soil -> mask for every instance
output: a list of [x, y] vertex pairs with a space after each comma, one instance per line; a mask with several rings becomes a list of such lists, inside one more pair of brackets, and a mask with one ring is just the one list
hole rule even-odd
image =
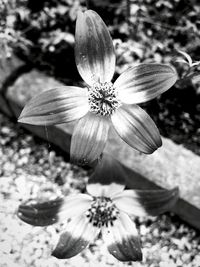
[[20, 203], [29, 199], [36, 199], [45, 200], [80, 192], [85, 192], [85, 188], [88, 178], [88, 172], [68, 162], [51, 146], [20, 128], [19, 124], [11, 122], [4, 115], [0, 114], [0, 168], [1, 172], [0, 187], [0, 254], [1, 262], [0, 266], [5, 267], [25, 267], [29, 266], [38, 267], [62, 267], [66, 266], [73, 267], [79, 266], [88, 267], [88, 266], [105, 267], [113, 266], [124, 267], [132, 266], [137, 267], [177, 267], [181, 266], [194, 267], [199, 267], [200, 261], [199, 251], [200, 245], [200, 239], [199, 232], [180, 220], [178, 217], [171, 213], [167, 213], [156, 217], [143, 217], [132, 218], [135, 222], [140, 235], [143, 255], [143, 262], [119, 262], [112, 256], [108, 252], [105, 244], [101, 238], [96, 239], [81, 253], [77, 256], [67, 260], [60, 260], [51, 256], [51, 253], [63, 228], [63, 222], [46, 227], [34, 227], [27, 224], [17, 218], [16, 212], [17, 208]]

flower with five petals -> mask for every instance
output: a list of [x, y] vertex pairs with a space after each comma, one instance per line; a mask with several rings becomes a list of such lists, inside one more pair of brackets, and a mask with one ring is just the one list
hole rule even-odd
[[45, 226], [62, 221], [68, 221], [52, 254], [54, 256], [60, 259], [65, 259], [70, 258], [76, 255], [86, 248], [89, 243], [93, 242], [96, 236], [101, 232], [103, 239], [107, 246], [109, 252], [120, 261], [142, 261], [142, 254], [139, 237], [134, 223], [129, 216], [145, 216], [149, 215], [154, 216], [166, 211], [170, 209], [175, 203], [178, 197], [178, 189], [166, 190], [134, 190], [132, 189], [124, 190], [125, 186], [122, 177], [124, 177], [124, 170], [120, 164], [110, 156], [105, 158], [105, 154], [102, 160], [97, 166], [87, 185], [87, 190], [88, 194], [79, 194], [68, 196], [62, 199], [58, 199], [42, 203], [37, 203], [32, 200], [20, 205], [18, 211], [19, 218], [26, 222], [35, 226]]
[[75, 38], [75, 57], [76, 63], [79, 73], [87, 85], [86, 89], [74, 86], [65, 86], [45, 91], [30, 100], [24, 108], [19, 118], [19, 122], [37, 125], [53, 125], [71, 122], [77, 120], [72, 136], [70, 153], [72, 161], [76, 163], [90, 163], [96, 159], [101, 155], [106, 143], [111, 126], [123, 140], [130, 146], [139, 151], [148, 154], [152, 154], [162, 144], [159, 132], [153, 121], [146, 112], [137, 105], [138, 104], [152, 99], [169, 89], [177, 81], [177, 75], [175, 70], [170, 66], [163, 64], [140, 64], [127, 70], [118, 77], [114, 83], [111, 82], [115, 71], [115, 57], [113, 44], [108, 30], [103, 21], [97, 13], [91, 10], [83, 12], [79, 11], [77, 16]]

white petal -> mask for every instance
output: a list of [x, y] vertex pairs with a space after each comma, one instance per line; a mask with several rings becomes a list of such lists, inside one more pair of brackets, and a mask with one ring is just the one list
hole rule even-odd
[[106, 26], [100, 16], [95, 12], [91, 10], [88, 10], [83, 13], [80, 10], [78, 13], [76, 25], [75, 42], [75, 57], [78, 70], [83, 79], [87, 84], [92, 85], [97, 82], [102, 82], [102, 83], [111, 81], [114, 73], [115, 67], [115, 57], [113, 44], [108, 30]]
[[177, 79], [177, 74], [175, 70], [171, 67], [167, 65], [161, 64], [141, 64], [127, 70], [119, 76], [117, 80], [115, 81], [114, 85], [118, 91], [118, 96], [120, 100], [124, 103], [129, 104], [133, 104], [145, 102], [150, 100], [158, 96], [162, 93], [166, 91], [173, 86]]
[[110, 197], [110, 198], [114, 196], [114, 195], [123, 191], [125, 187], [125, 183], [124, 178], [126, 174], [125, 174], [124, 170], [119, 162], [112, 157], [111, 155], [104, 153], [102, 160], [100, 161], [95, 169], [93, 174], [91, 176], [87, 185], [87, 191], [90, 195], [98, 197], [99, 196]]
[[88, 112], [89, 108], [87, 98], [87, 90], [78, 87], [70, 86], [61, 87], [45, 91], [32, 98], [25, 106], [19, 118], [18, 122], [36, 125], [53, 125], [57, 124], [66, 123], [78, 119], [82, 117]]
[[92, 224], [89, 224], [87, 219], [86, 219], [85, 215], [84, 215], [73, 218], [67, 225], [67, 229], [63, 232], [55, 249], [52, 254], [54, 256], [57, 258], [61, 259], [65, 259], [70, 258], [76, 255], [86, 248], [89, 243], [95, 238], [99, 231], [97, 227], [93, 227]]
[[74, 195], [68, 196], [63, 199], [63, 202], [59, 210], [58, 217], [60, 222], [61, 221], [66, 220], [66, 219], [71, 218], [75, 216], [78, 216], [82, 214], [89, 208], [92, 201], [92, 197], [86, 194], [78, 194]]
[[131, 215], [140, 216], [148, 216], [146, 215], [154, 216], [158, 215], [164, 212], [168, 211], [173, 207], [176, 202], [178, 198], [178, 190], [176, 187], [175, 189], [169, 190], [126, 190], [122, 192], [117, 195], [112, 199], [115, 204], [117, 208]]
[[135, 225], [127, 215], [121, 212], [120, 211], [119, 217], [115, 220], [113, 225], [111, 225], [108, 227], [103, 229], [103, 237], [108, 247], [108, 251], [115, 257], [119, 260], [122, 261], [141, 261], [142, 259], [142, 255], [140, 242], [137, 231]]
[[146, 154], [150, 154], [154, 152], [158, 148], [162, 145], [162, 143], [159, 132], [155, 124], [148, 114], [142, 109], [138, 106], [133, 104], [131, 105], [124, 105], [117, 109], [111, 117], [112, 122], [114, 127], [116, 131], [123, 140], [129, 145], [137, 150]]
[[86, 194], [75, 194], [77, 195], [72, 195], [65, 198], [57, 198], [57, 199], [44, 202], [38, 202], [38, 199], [32, 199], [27, 201], [19, 206], [17, 214], [20, 219], [29, 224], [36, 226], [45, 226], [53, 224], [57, 222], [63, 222], [72, 217], [81, 215], [89, 208], [92, 201], [92, 197]]
[[90, 164], [100, 156], [104, 149], [107, 138], [109, 127], [109, 123], [107, 119], [102, 116], [97, 115], [90, 112], [88, 114], [79, 120], [74, 129], [71, 142], [71, 149], [70, 153], [72, 162], [78, 164]]

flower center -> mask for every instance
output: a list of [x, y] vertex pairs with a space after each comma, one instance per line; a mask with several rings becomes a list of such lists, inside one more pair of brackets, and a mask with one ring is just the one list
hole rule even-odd
[[115, 110], [120, 106], [120, 102], [117, 98], [116, 94], [116, 90], [111, 82], [107, 82], [105, 83], [96, 83], [91, 87], [89, 88], [89, 92], [88, 99], [90, 107], [90, 111], [97, 114], [104, 116], [107, 116], [112, 115]]
[[119, 213], [118, 209], [116, 207], [110, 198], [102, 197], [95, 197], [93, 202], [92, 202], [91, 206], [86, 212], [86, 216], [89, 220], [89, 222], [93, 224], [93, 226], [99, 227], [106, 226], [108, 227], [109, 222], [112, 226], [114, 221], [116, 220]]

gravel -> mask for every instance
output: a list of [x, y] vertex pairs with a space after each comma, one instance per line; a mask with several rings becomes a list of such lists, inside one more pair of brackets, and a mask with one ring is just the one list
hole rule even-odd
[[141, 236], [143, 254], [144, 258], [142, 263], [119, 262], [108, 253], [105, 245], [101, 239], [98, 239], [79, 255], [68, 260], [59, 260], [51, 256], [51, 252], [57, 241], [64, 224], [57, 224], [47, 227], [33, 227], [19, 220], [16, 215], [16, 210], [21, 201], [36, 197], [45, 200], [75, 192], [83, 192], [88, 178], [88, 171], [73, 165], [66, 161], [61, 153], [54, 149], [51, 145], [31, 136], [31, 135], [20, 128], [19, 125], [9, 121], [6, 117], [0, 114], [0, 171], [1, 175], [0, 184], [0, 249], [1, 267], [18, 267], [31, 266], [42, 267], [73, 266], [102, 267], [106, 266], [163, 267], [200, 267], [200, 239], [199, 232], [184, 223], [174, 214], [168, 213], [155, 218], [150, 217], [146, 218], [134, 218]]

